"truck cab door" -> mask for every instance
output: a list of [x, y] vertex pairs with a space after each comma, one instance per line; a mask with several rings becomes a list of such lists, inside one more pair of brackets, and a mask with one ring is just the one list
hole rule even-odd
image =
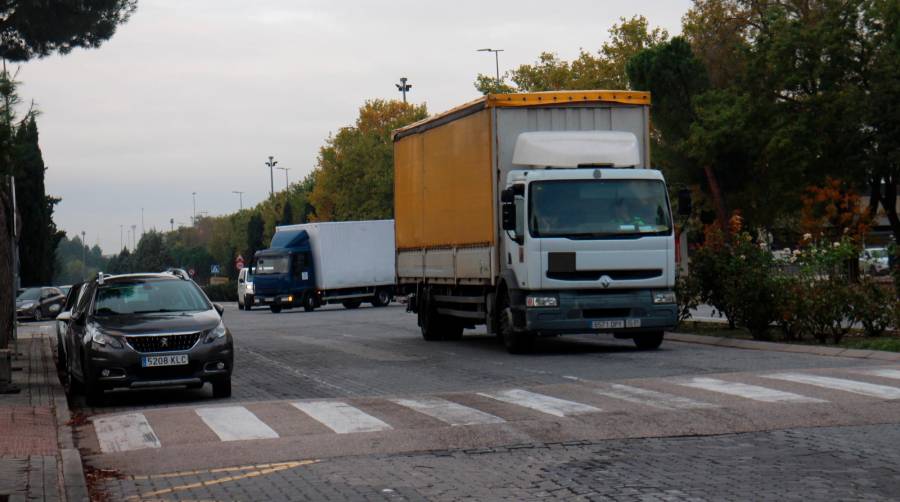
[[292, 254], [291, 273], [292, 283], [297, 286], [303, 289], [307, 289], [313, 287], [312, 262], [310, 252], [306, 251]]

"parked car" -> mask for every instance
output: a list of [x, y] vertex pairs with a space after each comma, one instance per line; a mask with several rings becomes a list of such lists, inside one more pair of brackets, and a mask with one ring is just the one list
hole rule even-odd
[[49, 316], [54, 317], [61, 311], [65, 301], [65, 297], [59, 289], [54, 287], [35, 287], [22, 290], [16, 299], [16, 304], [17, 318], [24, 319], [32, 319], [36, 321], [40, 321]]
[[238, 309], [251, 310], [256, 300], [254, 296], [253, 274], [249, 267], [241, 269], [238, 276], [237, 294], [238, 300]]
[[233, 339], [222, 319], [223, 307], [211, 303], [195, 282], [167, 273], [149, 273], [112, 276], [101, 275], [84, 285], [85, 291], [68, 317], [64, 313], [61, 320], [69, 322], [66, 336], [67, 370], [72, 391], [83, 391], [90, 406], [103, 400], [105, 390], [120, 388], [134, 389], [177, 386], [198, 389], [208, 382], [212, 384], [214, 397], [230, 397], [233, 365]]
[[889, 258], [889, 254], [885, 248], [867, 248], [862, 251], [860, 258], [860, 266], [863, 272], [872, 275], [877, 275], [887, 273], [890, 269]]
[[59, 370], [64, 371], [66, 367], [66, 360], [67, 362], [65, 343], [65, 334], [68, 327], [70, 316], [64, 316], [63, 313], [70, 313], [73, 308], [78, 302], [79, 294], [83, 291], [82, 287], [83, 283], [79, 283], [71, 286], [64, 286], [68, 289], [64, 305], [61, 312], [56, 321], [57, 349], [57, 366]]

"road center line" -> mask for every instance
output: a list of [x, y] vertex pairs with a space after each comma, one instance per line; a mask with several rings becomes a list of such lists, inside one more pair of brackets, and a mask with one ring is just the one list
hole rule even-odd
[[339, 434], [381, 431], [393, 429], [390, 425], [346, 403], [329, 401], [313, 401], [309, 402], [295, 402], [291, 404], [311, 417]]
[[195, 410], [200, 417], [222, 441], [228, 441], [262, 439], [279, 438], [278, 434], [246, 408], [242, 406], [233, 406], [229, 407], [219, 407], [199, 408]]
[[493, 424], [506, 422], [502, 418], [453, 402], [441, 398], [430, 397], [415, 399], [392, 399], [393, 402], [454, 426], [462, 425]]
[[611, 384], [609, 389], [592, 389], [596, 394], [616, 399], [662, 409], [693, 409], [716, 408], [716, 405], [699, 401], [684, 397], [667, 394], [651, 390], [619, 384]]
[[677, 383], [680, 385], [720, 393], [731, 395], [762, 402], [817, 403], [828, 402], [823, 400], [783, 391], [772, 389], [765, 387], [702, 377], [697, 377], [685, 382]]
[[161, 448], [159, 440], [143, 413], [132, 413], [120, 415], [96, 417], [92, 420], [102, 452], [106, 453], [127, 451], [150, 448]]
[[887, 400], [900, 399], [900, 388], [851, 380], [799, 373], [778, 373], [780, 374], [764, 375], [765, 378], [769, 378], [799, 383], [848, 392]]
[[532, 409], [544, 413], [560, 417], [589, 413], [601, 412], [601, 409], [581, 403], [561, 399], [520, 389], [511, 389], [502, 391], [478, 393], [479, 395], [500, 401]]

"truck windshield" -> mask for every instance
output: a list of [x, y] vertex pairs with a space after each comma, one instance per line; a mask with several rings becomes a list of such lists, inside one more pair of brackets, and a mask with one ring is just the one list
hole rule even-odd
[[532, 183], [530, 187], [529, 208], [529, 229], [533, 237], [597, 238], [654, 235], [668, 235], [671, 231], [671, 222], [665, 184], [656, 180], [554, 180]]
[[280, 255], [278, 256], [270, 256], [260, 257], [256, 260], [255, 275], [285, 274], [289, 272], [289, 257], [286, 255]]

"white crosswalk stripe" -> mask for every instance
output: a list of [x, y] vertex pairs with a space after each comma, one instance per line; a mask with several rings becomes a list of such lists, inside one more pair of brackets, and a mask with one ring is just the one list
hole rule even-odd
[[594, 392], [600, 395], [628, 402], [640, 404], [656, 408], [665, 409], [693, 409], [716, 408], [716, 405], [699, 401], [684, 397], [667, 394], [651, 390], [620, 384], [610, 384], [608, 389], [594, 389]]
[[429, 398], [405, 399], [393, 399], [392, 401], [398, 404], [429, 416], [453, 426], [502, 423], [506, 421], [501, 418], [454, 402], [439, 398]]
[[132, 413], [128, 414], [98, 417], [92, 419], [102, 452], [106, 453], [127, 451], [150, 448], [161, 448], [159, 440], [143, 413]]
[[772, 389], [765, 387], [721, 380], [712, 378], [699, 377], [683, 382], [679, 382], [678, 385], [731, 395], [762, 402], [819, 403], [826, 401], [793, 393]]
[[291, 404], [327, 427], [340, 434], [350, 433], [382, 431], [393, 429], [390, 425], [348, 404], [342, 402], [322, 401], [315, 401], [311, 402], [295, 402]]
[[900, 388], [845, 379], [821, 376], [801, 373], [778, 373], [780, 374], [764, 375], [767, 378], [799, 383], [848, 392], [887, 400], [900, 399]]
[[892, 379], [900, 379], [900, 370], [894, 369], [875, 369], [866, 371], [865, 373], [875, 376]]
[[195, 410], [197, 414], [216, 435], [223, 441], [229, 441], [278, 438], [278, 434], [244, 406], [231, 406], [229, 407], [219, 407], [199, 408]]
[[601, 409], [581, 403], [561, 399], [520, 389], [512, 389], [502, 391], [479, 393], [479, 395], [500, 401], [532, 409], [544, 413], [560, 417], [589, 413], [601, 412]]

